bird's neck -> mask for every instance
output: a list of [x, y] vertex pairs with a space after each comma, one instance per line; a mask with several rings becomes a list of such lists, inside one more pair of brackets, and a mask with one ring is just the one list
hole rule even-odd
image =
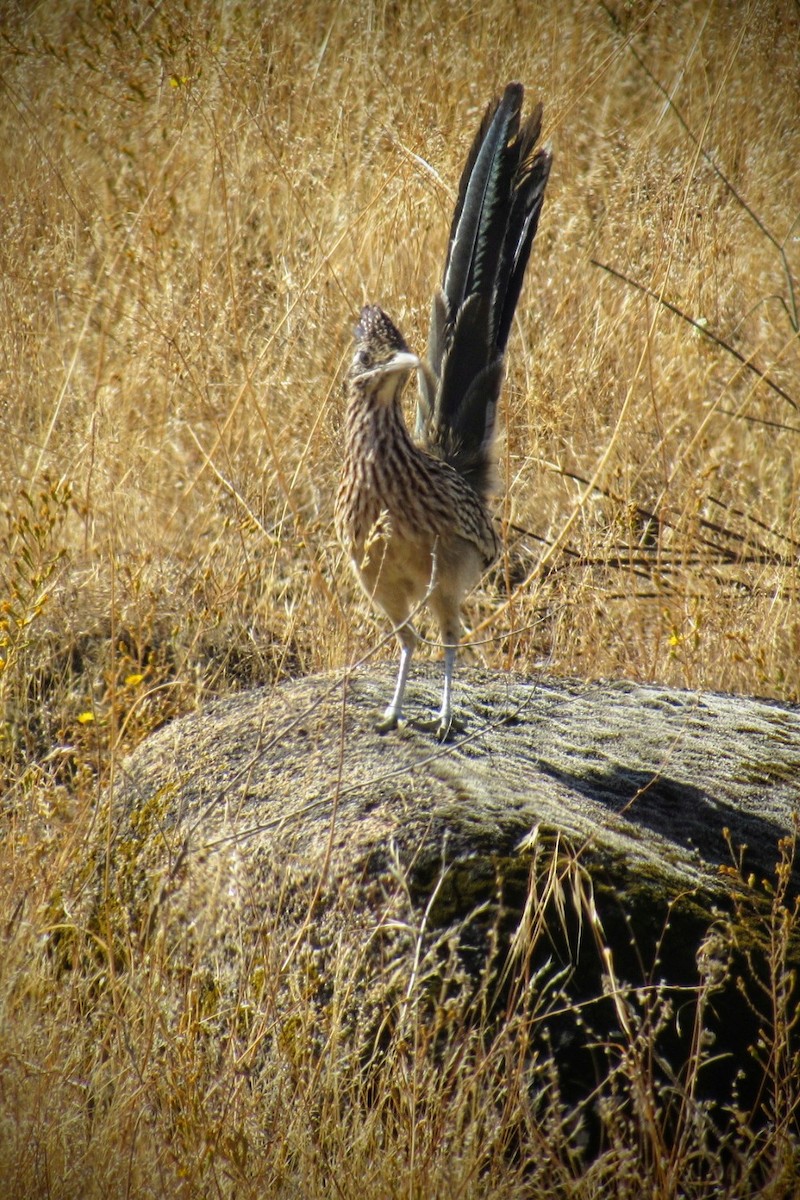
[[366, 389], [354, 387], [350, 395], [346, 416], [347, 452], [372, 460], [386, 453], [389, 447], [400, 443], [413, 448], [413, 443], [404, 420], [401, 407], [402, 381], [398, 381], [389, 397]]

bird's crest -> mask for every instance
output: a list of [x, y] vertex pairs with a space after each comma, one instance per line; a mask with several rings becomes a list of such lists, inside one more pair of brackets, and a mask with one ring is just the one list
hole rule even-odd
[[407, 351], [408, 347], [401, 333], [384, 311], [378, 305], [365, 305], [361, 310], [359, 322], [354, 331], [357, 344], [369, 349], [379, 356], [381, 352], [392, 353], [399, 351]]

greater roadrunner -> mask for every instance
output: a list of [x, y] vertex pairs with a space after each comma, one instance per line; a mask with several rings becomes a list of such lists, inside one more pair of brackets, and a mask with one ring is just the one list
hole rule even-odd
[[[435, 723], [439, 737], [446, 738], [453, 724], [451, 690], [464, 599], [499, 552], [499, 542], [486, 504], [493, 488], [495, 415], [502, 382], [504, 353], [538, 221], [551, 163], [549, 148], [536, 148], [543, 108], [538, 104], [520, 128], [523, 86], [512, 82], [485, 112], [462, 173], [450, 235], [442, 287], [434, 295], [426, 363], [411, 352], [397, 328], [378, 306], [364, 306], [355, 334], [357, 347], [349, 373], [345, 459], [336, 504], [336, 526], [366, 593], [392, 622], [402, 650], [395, 692], [378, 727], [383, 732], [398, 725], [412, 655], [418, 638], [411, 619], [416, 607], [427, 600], [440, 628], [444, 651], [444, 687], [441, 708]], [[414, 442], [401, 415], [401, 396], [408, 376], [419, 369], [420, 388]]]

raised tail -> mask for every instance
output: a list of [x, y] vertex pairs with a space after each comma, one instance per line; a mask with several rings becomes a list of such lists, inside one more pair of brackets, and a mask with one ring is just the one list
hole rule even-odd
[[537, 105], [520, 128], [524, 89], [520, 83], [509, 83], [502, 96], [489, 104], [470, 150], [462, 175], [451, 229], [443, 281], [434, 298], [428, 344], [428, 370], [421, 374], [416, 426], [417, 438], [431, 451], [452, 464], [482, 496], [491, 489], [493, 469], [492, 446], [497, 405], [503, 377], [503, 357], [538, 222], [552, 159], [549, 149], [535, 147], [541, 130], [542, 106]]

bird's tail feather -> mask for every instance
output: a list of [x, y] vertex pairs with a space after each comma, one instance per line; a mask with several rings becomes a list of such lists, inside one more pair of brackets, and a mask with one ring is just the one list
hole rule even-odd
[[541, 127], [542, 106], [537, 106], [520, 128], [523, 87], [513, 82], [487, 108], [468, 155], [459, 186], [442, 285], [434, 299], [428, 347], [428, 371], [422, 378], [417, 414], [417, 434], [427, 447], [457, 468], [482, 495], [491, 489], [493, 471], [492, 448], [496, 408], [502, 381], [504, 353], [538, 222], [551, 162], [549, 149], [536, 147]]

